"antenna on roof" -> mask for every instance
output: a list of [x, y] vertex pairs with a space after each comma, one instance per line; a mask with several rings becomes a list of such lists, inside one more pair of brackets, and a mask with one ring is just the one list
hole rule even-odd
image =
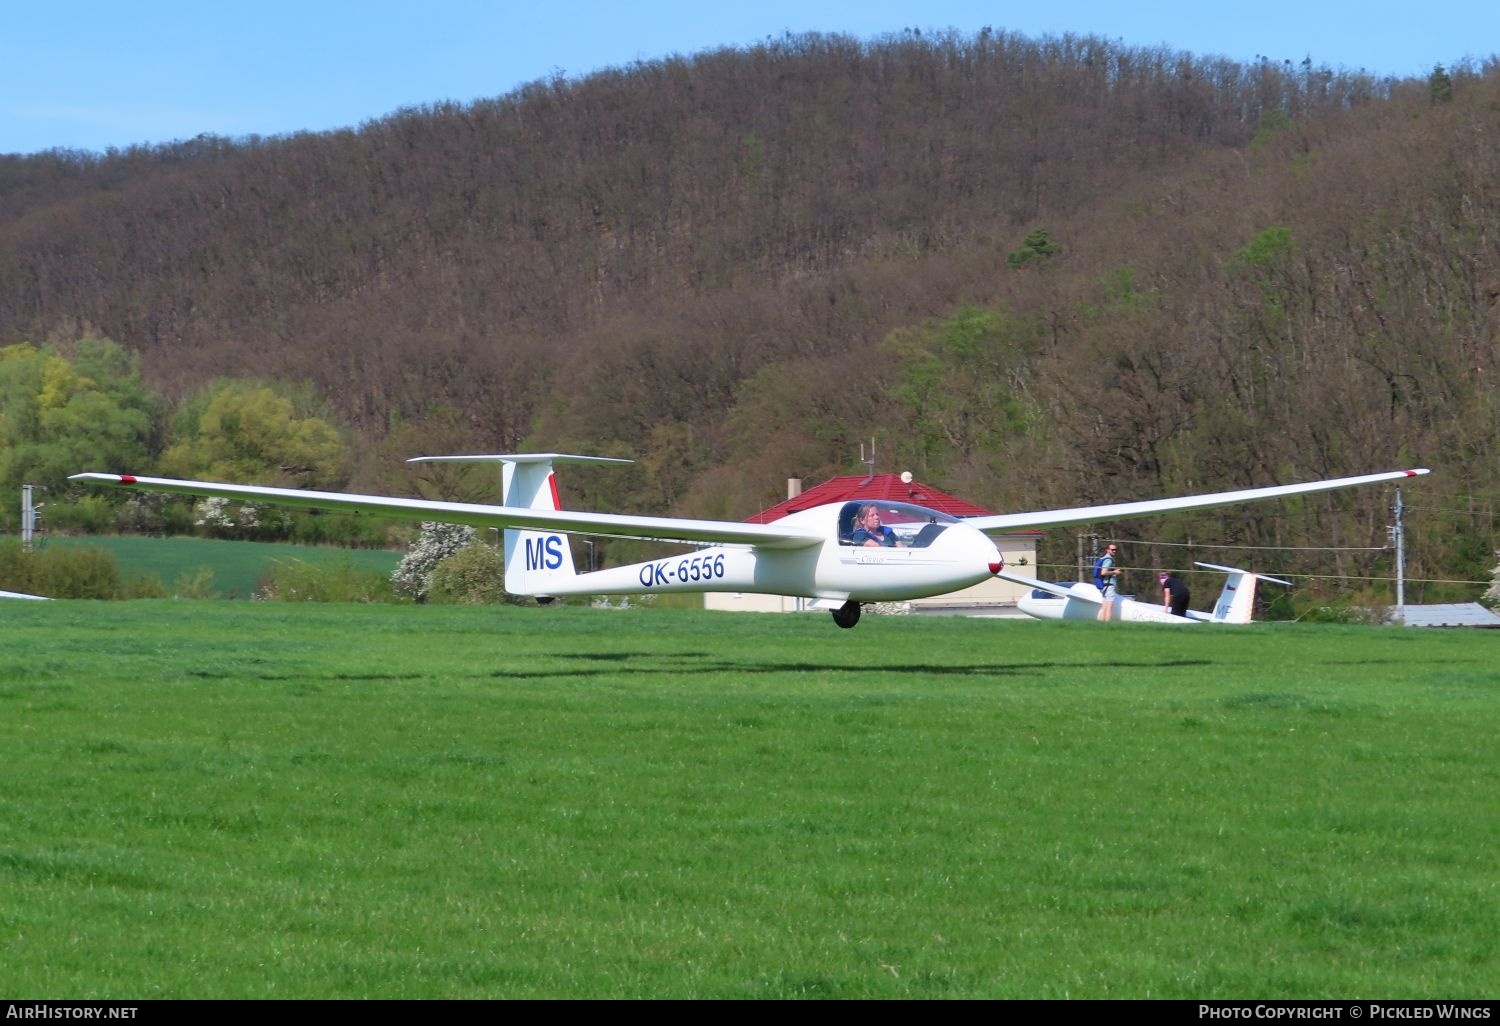
[[866, 459], [864, 443], [861, 441], [860, 456], [860, 462], [866, 466], [867, 470], [867, 476], [865, 483], [874, 478], [876, 460], [875, 447], [875, 441], [873, 436], [870, 443], [869, 455]]

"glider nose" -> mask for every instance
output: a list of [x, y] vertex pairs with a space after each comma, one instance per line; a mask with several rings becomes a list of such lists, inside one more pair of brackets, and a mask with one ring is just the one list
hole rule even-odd
[[1004, 569], [1004, 557], [998, 546], [993, 539], [985, 538], [988, 549], [986, 563], [989, 572], [993, 577]]
[[1004, 557], [995, 541], [987, 536], [980, 535], [983, 541], [982, 556], [988, 571], [991, 576], [998, 574], [1004, 567]]

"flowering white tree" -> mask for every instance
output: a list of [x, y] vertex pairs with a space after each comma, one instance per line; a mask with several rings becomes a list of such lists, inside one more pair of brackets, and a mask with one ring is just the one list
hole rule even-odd
[[219, 497], [200, 499], [194, 506], [194, 525], [205, 529], [205, 533], [214, 538], [247, 539], [278, 536], [289, 532], [293, 523], [287, 511], [252, 503], [235, 501]]
[[[1493, 609], [1500, 609], [1500, 565], [1497, 565], [1492, 572], [1492, 583], [1481, 599], [1482, 604]], [[1500, 553], [1496, 553], [1497, 557], [1500, 557]]]
[[398, 594], [424, 602], [431, 583], [432, 572], [442, 560], [466, 547], [476, 538], [476, 531], [470, 526], [433, 522], [422, 522], [421, 532], [392, 574], [392, 588]]

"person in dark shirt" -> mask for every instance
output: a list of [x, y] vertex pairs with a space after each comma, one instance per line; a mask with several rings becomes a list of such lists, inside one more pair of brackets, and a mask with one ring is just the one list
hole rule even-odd
[[1163, 609], [1177, 616], [1184, 616], [1188, 607], [1191, 596], [1190, 590], [1184, 582], [1170, 572], [1163, 572], [1158, 576], [1163, 595]]

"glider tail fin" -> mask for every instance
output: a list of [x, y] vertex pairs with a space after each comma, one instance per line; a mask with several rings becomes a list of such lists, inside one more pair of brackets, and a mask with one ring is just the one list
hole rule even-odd
[[[505, 590], [513, 594], [543, 597], [579, 590], [566, 586], [577, 578], [570, 545], [565, 533], [516, 529], [505, 529], [504, 535]], [[502, 465], [501, 486], [501, 505], [531, 509], [560, 510], [561, 505], [553, 467], [553, 463], [627, 463], [631, 460], [549, 453], [531, 454], [419, 457], [408, 462], [498, 462]]]
[[[558, 586], [577, 577], [568, 538], [561, 533], [515, 529], [505, 529], [504, 537], [505, 589], [512, 594], [544, 596], [562, 589]], [[558, 510], [561, 504], [551, 459], [523, 462], [505, 462], [504, 467], [502, 505], [533, 509]]]
[[1237, 568], [1197, 562], [1197, 566], [1220, 571], [1228, 575], [1219, 597], [1209, 618], [1214, 622], [1233, 624], [1246, 624], [1252, 621], [1257, 582], [1263, 580], [1289, 586], [1291, 582]]

